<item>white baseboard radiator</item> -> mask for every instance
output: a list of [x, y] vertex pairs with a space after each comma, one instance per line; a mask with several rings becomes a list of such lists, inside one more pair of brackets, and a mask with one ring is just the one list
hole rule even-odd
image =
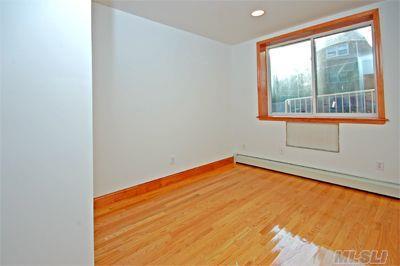
[[267, 169], [290, 174], [321, 181], [353, 188], [393, 197], [400, 198], [400, 184], [379, 181], [361, 177], [335, 172], [299, 165], [262, 158], [240, 154], [235, 154], [235, 162], [255, 166]]

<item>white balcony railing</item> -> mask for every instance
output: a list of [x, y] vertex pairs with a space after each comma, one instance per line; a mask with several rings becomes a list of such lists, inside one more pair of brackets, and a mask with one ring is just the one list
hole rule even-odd
[[[364, 90], [331, 94], [317, 95], [317, 112], [322, 113], [376, 113], [375, 98], [375, 89], [371, 89], [369, 90]], [[302, 97], [289, 99], [285, 100], [284, 104], [285, 108], [285, 113], [311, 113], [313, 110], [313, 105], [312, 96], [307, 97]]]

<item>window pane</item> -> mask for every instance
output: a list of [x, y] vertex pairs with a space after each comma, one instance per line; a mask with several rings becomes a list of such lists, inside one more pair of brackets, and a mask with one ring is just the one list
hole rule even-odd
[[353, 30], [339, 33], [315, 39], [316, 59], [317, 91], [317, 112], [322, 113], [376, 113], [376, 99], [375, 82], [374, 63], [372, 45], [372, 33], [371, 26], [368, 26]]
[[273, 113], [312, 113], [312, 104], [311, 65], [311, 40], [306, 41], [270, 49], [269, 50], [270, 75], [271, 97], [272, 104], [271, 109]]

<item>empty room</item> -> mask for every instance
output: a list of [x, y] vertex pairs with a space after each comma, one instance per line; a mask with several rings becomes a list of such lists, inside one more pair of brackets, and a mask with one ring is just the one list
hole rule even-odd
[[1, 173], [1, 228], [0, 265], [294, 265], [400, 265], [400, 0], [288, 0], [244, 1], [162, 0], [1, 0], [0, 5]]

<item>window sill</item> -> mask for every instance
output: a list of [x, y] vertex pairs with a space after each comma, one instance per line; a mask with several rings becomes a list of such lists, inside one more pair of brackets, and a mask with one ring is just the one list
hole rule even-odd
[[297, 122], [312, 123], [344, 123], [367, 124], [385, 124], [388, 120], [389, 119], [383, 118], [335, 118], [329, 117], [331, 118], [325, 117], [295, 117], [275, 116], [257, 116], [258, 120], [275, 121]]

